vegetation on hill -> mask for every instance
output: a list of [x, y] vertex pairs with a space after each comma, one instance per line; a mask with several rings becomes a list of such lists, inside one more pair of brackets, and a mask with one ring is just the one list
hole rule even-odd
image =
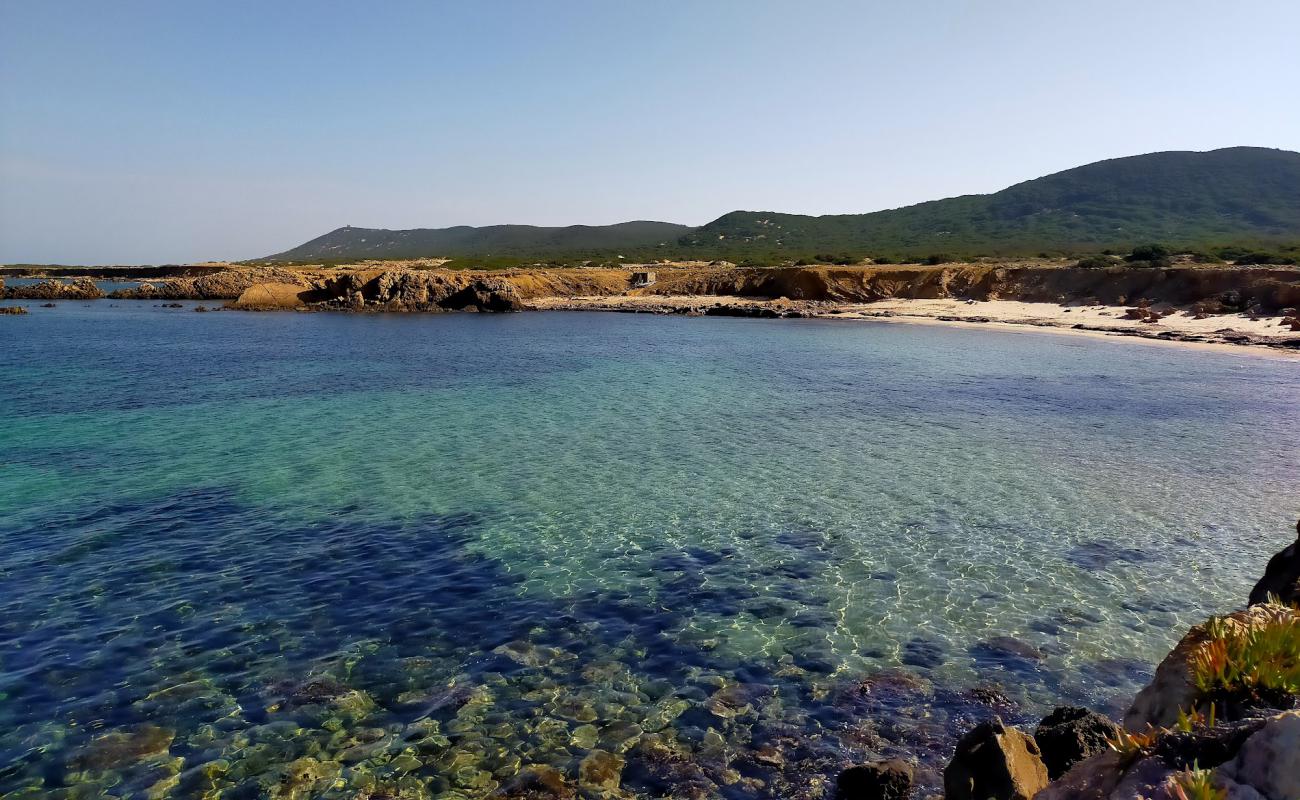
[[[1099, 162], [1018, 184], [993, 194], [956, 197], [887, 211], [817, 217], [771, 212], [734, 211], [698, 228], [655, 222], [630, 222], [617, 225], [547, 228], [513, 225], [396, 231], [346, 227], [264, 260], [325, 263], [380, 258], [451, 257], [464, 266], [506, 266], [543, 261], [568, 264], [671, 259], [724, 260], [742, 264], [853, 263], [862, 259], [942, 262], [979, 256], [1059, 256], [1109, 252], [1125, 253], [1148, 242], [1250, 264], [1296, 263], [1300, 258], [1300, 152], [1241, 147], [1205, 152], [1164, 152]], [[1162, 258], [1131, 260], [1157, 266]]]
[[759, 257], [778, 252], [848, 252], [918, 257], [941, 252], [957, 255], [1014, 255], [1083, 253], [1126, 248], [1153, 240], [1183, 247], [1210, 248], [1236, 243], [1275, 244], [1300, 240], [1300, 153], [1259, 148], [1233, 148], [1208, 152], [1168, 152], [1103, 161], [1012, 186], [995, 194], [963, 196], [876, 213], [814, 217], [766, 212], [734, 211], [684, 236], [683, 243], [700, 252]]
[[461, 226], [442, 229], [395, 230], [343, 227], [289, 250], [262, 260], [287, 262], [324, 261], [353, 261], [363, 259], [402, 259], [468, 256], [509, 262], [514, 260], [556, 258], [565, 262], [587, 258], [615, 258], [624, 251], [640, 253], [674, 248], [680, 236], [691, 229], [687, 226], [653, 221], [637, 221], [604, 226], [541, 227], [524, 225], [502, 225], [482, 227]]

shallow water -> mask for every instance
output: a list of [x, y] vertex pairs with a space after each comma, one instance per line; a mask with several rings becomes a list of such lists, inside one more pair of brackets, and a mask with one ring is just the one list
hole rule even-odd
[[623, 789], [638, 796], [815, 797], [847, 761], [900, 753], [939, 766], [959, 729], [991, 714], [1026, 721], [1063, 701], [1117, 712], [1188, 623], [1241, 603], [1268, 556], [1286, 542], [1297, 512], [1300, 361], [1078, 337], [892, 324], [575, 314], [453, 315], [197, 314], [102, 300], [0, 319], [0, 793], [20, 795], [223, 797], [486, 797], [525, 765], [550, 764], [574, 779], [593, 750], [621, 755]]

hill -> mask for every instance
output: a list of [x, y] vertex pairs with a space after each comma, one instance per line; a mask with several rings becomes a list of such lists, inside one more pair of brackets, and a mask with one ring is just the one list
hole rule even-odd
[[1237, 246], [1263, 248], [1300, 242], [1300, 153], [1264, 148], [1237, 147], [1206, 152], [1164, 152], [1103, 161], [1020, 183], [992, 194], [955, 197], [886, 211], [817, 217], [773, 212], [734, 211], [698, 228], [659, 222], [631, 222], [614, 225], [547, 228], [519, 225], [393, 231], [345, 227], [264, 260], [297, 262], [446, 257], [490, 263], [529, 260], [576, 261], [586, 259], [721, 259], [767, 263], [835, 257], [912, 257], [943, 253], [956, 257], [1083, 253], [1155, 242], [1184, 247]]
[[939, 251], [965, 255], [1033, 254], [1040, 251], [1075, 252], [1127, 247], [1150, 241], [1189, 246], [1220, 244], [1261, 244], [1300, 240], [1300, 152], [1241, 147], [1205, 152], [1166, 152], [1102, 161], [1018, 184], [993, 194], [962, 196], [876, 213], [814, 217], [766, 212], [732, 212], [684, 236], [681, 244], [702, 251], [739, 255], [827, 253], [922, 255]]
[[395, 230], [343, 227], [284, 252], [262, 259], [269, 261], [292, 262], [473, 256], [483, 258], [576, 258], [587, 254], [603, 256], [625, 250], [638, 252], [663, 247], [676, 247], [679, 236], [691, 230], [688, 226], [653, 221], [636, 221], [603, 226], [540, 227], [525, 225], [501, 225], [481, 227], [460, 226], [440, 229]]

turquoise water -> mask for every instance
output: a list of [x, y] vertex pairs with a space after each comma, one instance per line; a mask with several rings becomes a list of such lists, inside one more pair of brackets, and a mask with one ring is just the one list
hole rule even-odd
[[453, 315], [197, 314], [102, 300], [0, 320], [0, 792], [19, 797], [485, 797], [506, 789], [523, 766], [550, 765], [574, 782], [603, 758], [627, 794], [646, 797], [819, 797], [838, 769], [853, 760], [897, 754], [920, 759], [929, 786], [960, 728], [992, 715], [1030, 721], [1060, 701], [1118, 711], [1187, 624], [1242, 603], [1268, 556], [1288, 541], [1300, 503], [1300, 361], [1094, 338], [859, 322], [776, 321], [585, 314]]

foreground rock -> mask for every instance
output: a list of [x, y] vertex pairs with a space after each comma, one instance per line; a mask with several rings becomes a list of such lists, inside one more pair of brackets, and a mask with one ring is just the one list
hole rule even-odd
[[[1263, 578], [1256, 584], [1249, 597], [1249, 604], [1254, 605], [1268, 602], [1271, 597], [1284, 604], [1296, 606], [1300, 604], [1300, 537], [1296, 541], [1273, 557], [1268, 564]], [[1295, 527], [1300, 535], [1300, 520]]]
[[105, 295], [91, 278], [78, 278], [71, 281], [65, 281], [52, 279], [29, 285], [5, 287], [0, 296], [9, 299], [72, 300], [89, 300], [103, 298]]
[[[1186, 732], [1168, 732], [1146, 745], [1122, 752], [1114, 750], [1089, 758], [1039, 794], [1036, 800], [1180, 800], [1209, 797], [1227, 800], [1295, 800], [1300, 794], [1300, 711], [1209, 727], [1201, 726]], [[1213, 794], [1196, 794], [1197, 786], [1209, 787]]]
[[947, 800], [1030, 800], [1049, 783], [1049, 775], [1033, 738], [1014, 728], [1007, 727], [999, 720], [981, 723], [959, 741], [954, 757], [944, 772], [944, 786]]
[[1050, 778], [1054, 780], [1060, 777], [1076, 764], [1090, 757], [1107, 751], [1111, 740], [1115, 739], [1119, 727], [1110, 720], [1094, 712], [1082, 708], [1062, 707], [1055, 710], [1040, 722], [1034, 734], [1034, 738], [1040, 750]]

